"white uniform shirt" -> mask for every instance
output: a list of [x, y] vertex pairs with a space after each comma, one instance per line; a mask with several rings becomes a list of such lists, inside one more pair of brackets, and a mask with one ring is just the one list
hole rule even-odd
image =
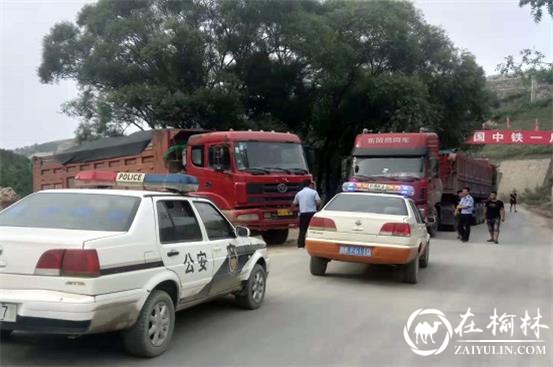
[[464, 208], [462, 209], [461, 210], [461, 214], [473, 214], [474, 206], [474, 200], [471, 195], [467, 195], [460, 199], [460, 205]]
[[317, 211], [317, 205], [321, 200], [316, 190], [309, 187], [305, 187], [298, 192], [295, 196], [293, 203], [299, 205], [299, 209], [300, 213], [312, 213]]

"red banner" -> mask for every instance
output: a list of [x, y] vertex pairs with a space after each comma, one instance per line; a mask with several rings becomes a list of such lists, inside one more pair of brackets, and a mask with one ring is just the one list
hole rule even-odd
[[482, 130], [476, 131], [466, 141], [467, 144], [504, 144], [527, 145], [546, 145], [553, 144], [553, 131], [549, 130], [543, 131], [515, 130]]

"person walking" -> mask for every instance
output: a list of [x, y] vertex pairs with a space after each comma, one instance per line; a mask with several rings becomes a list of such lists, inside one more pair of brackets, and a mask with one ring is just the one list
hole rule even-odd
[[517, 205], [518, 195], [516, 189], [513, 189], [513, 190], [510, 195], [510, 212], [512, 212], [514, 206], [514, 211], [516, 214], [517, 210]]
[[497, 192], [493, 191], [490, 194], [489, 199], [485, 205], [485, 215], [488, 228], [490, 235], [490, 239], [487, 240], [487, 242], [493, 242], [498, 245], [499, 232], [500, 226], [500, 222], [505, 222], [505, 216], [504, 203], [500, 200], [497, 199]]
[[469, 240], [471, 229], [471, 225], [473, 216], [474, 206], [474, 200], [470, 194], [470, 187], [464, 187], [461, 193], [462, 197], [458, 206], [457, 207], [460, 213], [459, 218], [459, 230], [461, 237], [461, 242], [468, 242]]
[[299, 206], [299, 232], [297, 244], [298, 248], [302, 248], [305, 247], [305, 239], [307, 230], [311, 219], [316, 212], [321, 202], [319, 195], [313, 187], [313, 182], [309, 179], [304, 181], [302, 190], [299, 191], [295, 196], [293, 202], [293, 206]]

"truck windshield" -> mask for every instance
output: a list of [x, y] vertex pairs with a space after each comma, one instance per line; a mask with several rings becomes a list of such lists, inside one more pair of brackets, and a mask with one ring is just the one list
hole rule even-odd
[[262, 173], [267, 173], [279, 171], [297, 174], [306, 174], [308, 171], [306, 162], [301, 144], [280, 142], [236, 142], [234, 147], [235, 153], [236, 166], [240, 170]]
[[362, 158], [356, 157], [353, 162], [353, 172], [355, 176], [364, 177], [396, 177], [400, 178], [405, 177], [421, 177], [423, 174], [423, 157], [364, 157]]
[[127, 232], [133, 221], [141, 199], [137, 197], [113, 195], [70, 193], [38, 193], [25, 198], [0, 213], [0, 226], [43, 228], [100, 231], [108, 231]]

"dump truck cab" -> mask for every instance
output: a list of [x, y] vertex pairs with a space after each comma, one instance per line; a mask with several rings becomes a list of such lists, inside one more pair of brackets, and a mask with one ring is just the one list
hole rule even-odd
[[200, 186], [196, 194], [210, 199], [236, 224], [246, 226], [252, 230], [261, 233], [266, 242], [270, 244], [282, 243], [286, 240], [289, 228], [297, 226], [297, 213], [291, 209], [292, 200], [306, 179], [311, 179], [299, 137], [293, 134], [287, 133], [256, 131], [225, 131], [193, 135], [188, 140], [183, 162], [187, 173], [198, 178]]

